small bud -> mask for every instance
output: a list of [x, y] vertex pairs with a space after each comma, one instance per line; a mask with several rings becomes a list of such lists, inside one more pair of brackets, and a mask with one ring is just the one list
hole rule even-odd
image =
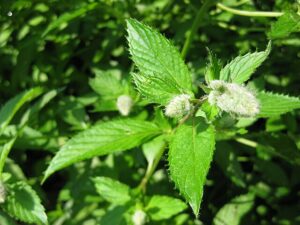
[[166, 107], [165, 111], [165, 115], [169, 117], [179, 118], [187, 114], [191, 111], [192, 107], [192, 106], [189, 100], [190, 100], [190, 96], [186, 94], [183, 94], [176, 96], [170, 101]]
[[124, 116], [128, 116], [130, 112], [133, 105], [133, 101], [131, 97], [127, 95], [122, 95], [118, 97], [116, 105], [117, 105], [117, 109], [119, 110], [120, 114]]
[[147, 216], [145, 212], [139, 209], [137, 209], [132, 216], [132, 221], [134, 225], [142, 225], [146, 224], [147, 220]]
[[6, 190], [3, 182], [1, 180], [0, 183], [0, 204], [5, 202], [6, 198]]
[[260, 110], [258, 101], [253, 93], [245, 87], [245, 86], [233, 83], [228, 83], [224, 81], [219, 80], [215, 80], [210, 82], [209, 87], [213, 90], [209, 93], [208, 100], [211, 105], [215, 105], [225, 112], [232, 113], [242, 117], [253, 117], [258, 114]]

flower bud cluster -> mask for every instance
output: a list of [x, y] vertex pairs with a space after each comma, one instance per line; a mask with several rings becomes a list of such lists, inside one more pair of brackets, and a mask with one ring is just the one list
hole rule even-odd
[[209, 83], [209, 87], [212, 89], [208, 96], [208, 100], [211, 105], [215, 105], [222, 110], [226, 112], [234, 114], [241, 117], [253, 117], [257, 115], [260, 111], [260, 107], [259, 103], [254, 94], [254, 93], [247, 89], [245, 86], [233, 83], [228, 83], [224, 81], [220, 80], [214, 80]]
[[137, 209], [132, 216], [132, 221], [134, 225], [142, 225], [146, 224], [147, 220], [147, 216], [145, 212], [143, 210]]
[[128, 116], [130, 112], [133, 105], [133, 101], [131, 97], [127, 95], [122, 95], [118, 97], [116, 105], [118, 110], [119, 111], [121, 115], [126, 116]]
[[179, 118], [182, 117], [190, 112], [192, 108], [192, 106], [190, 102], [190, 96], [186, 94], [183, 94], [175, 96], [172, 100], [171, 98], [171, 100], [166, 107], [165, 111], [165, 115], [169, 117], [175, 118]]

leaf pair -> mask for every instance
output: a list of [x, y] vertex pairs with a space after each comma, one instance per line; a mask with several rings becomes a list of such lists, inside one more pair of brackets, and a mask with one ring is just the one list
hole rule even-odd
[[[148, 99], [152, 102], [166, 105], [174, 96], [182, 94], [188, 94], [193, 95], [191, 88], [192, 84], [191, 75], [188, 70], [177, 49], [163, 36], [156, 31], [147, 26], [142, 24], [135, 20], [131, 19], [127, 21], [127, 25], [129, 48], [133, 61], [139, 70], [139, 74], [133, 74], [133, 78], [139, 91]], [[209, 126], [202, 120], [197, 120], [193, 117], [189, 122], [180, 126], [176, 131], [172, 138], [169, 148], [169, 158], [170, 174], [172, 179], [181, 193], [190, 204], [195, 214], [198, 214], [203, 193], [203, 188], [213, 155], [214, 145], [215, 141], [213, 128]]]

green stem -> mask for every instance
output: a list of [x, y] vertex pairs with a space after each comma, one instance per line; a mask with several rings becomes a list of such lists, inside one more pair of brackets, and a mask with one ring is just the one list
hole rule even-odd
[[161, 158], [162, 157], [164, 152], [166, 148], [166, 143], [165, 143], [160, 150], [153, 161], [153, 162], [148, 164], [148, 167], [144, 177], [143, 178], [138, 187], [138, 189], [144, 192], [145, 194], [146, 190], [146, 187], [149, 180], [155, 171]]
[[209, 8], [214, 2], [214, 0], [205, 0], [198, 12], [194, 21], [192, 25], [191, 29], [188, 34], [187, 38], [185, 41], [183, 48], [181, 52], [181, 56], [184, 58], [185, 58], [190, 48], [191, 44], [198, 29], [206, 12], [207, 12]]
[[242, 16], [255, 17], [279, 17], [283, 15], [285, 13], [280, 12], [276, 12], [260, 11], [252, 11], [240, 10], [232, 8], [229, 7], [224, 5], [221, 3], [217, 3], [217, 6], [218, 8], [231, 13]]
[[241, 143], [250, 147], [256, 148], [258, 145], [258, 143], [248, 139], [242, 138], [236, 138], [235, 140], [240, 143]]

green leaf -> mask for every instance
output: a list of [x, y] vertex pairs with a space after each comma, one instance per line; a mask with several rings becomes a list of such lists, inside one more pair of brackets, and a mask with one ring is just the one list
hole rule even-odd
[[156, 196], [152, 196], [146, 207], [146, 211], [149, 216], [150, 216], [152, 220], [161, 220], [168, 219], [174, 215], [175, 215], [181, 212], [187, 208], [186, 204], [180, 200], [172, 197], [155, 195]]
[[224, 80], [230, 82], [241, 84], [247, 81], [250, 77], [255, 71], [266, 59], [270, 52], [271, 48], [271, 43], [270, 41], [265, 51], [259, 52], [249, 53], [243, 56], [239, 56], [234, 59], [221, 70], [220, 75], [220, 80]]
[[38, 96], [42, 93], [42, 89], [38, 87], [37, 87], [21, 93], [11, 99], [7, 102], [5, 104], [1, 109], [0, 112], [0, 135], [6, 127], [10, 122], [15, 114], [21, 107], [23, 105], [27, 102], [32, 100]]
[[0, 224], [3, 225], [17, 225], [17, 223], [12, 219], [4, 212], [0, 211]]
[[192, 94], [191, 89], [192, 82], [190, 74], [187, 67], [184, 63], [177, 48], [176, 48], [162, 35], [153, 29], [133, 19], [129, 19], [127, 22], [127, 30], [128, 34], [129, 50], [132, 56], [133, 61], [138, 68], [140, 72], [139, 74], [134, 74], [133, 77], [139, 91], [152, 102], [165, 105], [175, 95], [186, 93], [187, 94]]
[[258, 140], [259, 145], [257, 147], [257, 151], [263, 151], [272, 155], [280, 156], [280, 157], [293, 164], [295, 164], [300, 165], [300, 150], [298, 149], [296, 144], [292, 138], [285, 134], [279, 133], [266, 133], [264, 134], [260, 134]]
[[109, 209], [101, 219], [99, 224], [104, 225], [123, 225], [127, 224], [125, 221], [124, 215], [125, 215], [128, 210], [128, 206], [127, 205], [125, 206], [114, 206], [109, 208]]
[[17, 138], [17, 136], [16, 136], [12, 138], [2, 146], [0, 146], [0, 177], [2, 176], [2, 172], [5, 164], [5, 162], [9, 153], [15, 142]]
[[195, 215], [199, 215], [198, 214], [203, 193], [203, 188], [213, 155], [215, 144], [214, 129], [202, 120], [194, 118], [179, 127], [178, 127], [170, 143], [169, 158], [170, 171], [171, 177], [182, 194], [191, 206]]
[[93, 127], [76, 135], [63, 146], [51, 161], [49, 166], [46, 170], [44, 180], [55, 172], [72, 164], [95, 156], [99, 156], [119, 151], [127, 150], [137, 146], [153, 136], [158, 135], [161, 131], [155, 124], [150, 122], [131, 119], [123, 119], [114, 121], [104, 122]]
[[52, 21], [48, 26], [44, 32], [43, 31], [42, 37], [44, 37], [49, 33], [62, 25], [71, 21], [85, 14], [89, 11], [93, 10], [97, 7], [99, 3], [97, 2], [92, 2], [94, 3], [87, 4], [83, 6], [79, 7], [75, 10], [70, 12], [67, 12], [63, 14], [57, 18]]
[[46, 93], [38, 99], [38, 100], [33, 106], [29, 108], [25, 114], [23, 116], [21, 122], [21, 124], [24, 124], [28, 122], [28, 120], [29, 120], [35, 117], [38, 112], [47, 104], [61, 91], [59, 90], [52, 90]]
[[278, 94], [267, 92], [261, 92], [257, 94], [257, 97], [260, 103], [260, 112], [258, 116], [261, 117], [268, 117], [280, 115], [286, 113], [295, 109], [299, 109], [300, 107], [300, 99], [296, 97], [291, 97], [286, 95]]
[[262, 174], [265, 179], [273, 184], [280, 186], [284, 186], [288, 187], [289, 183], [289, 180], [287, 175], [284, 169], [278, 164], [271, 161], [256, 159], [255, 161], [255, 165]]
[[152, 166], [155, 159], [158, 154], [165, 145], [165, 138], [162, 134], [162, 136], [157, 137], [154, 139], [146, 143], [142, 146], [143, 152], [147, 160], [148, 164], [148, 166]]
[[208, 83], [213, 80], [218, 80], [220, 75], [220, 73], [222, 66], [220, 61], [208, 48], [208, 58], [209, 62], [206, 69], [205, 77], [206, 83]]
[[233, 199], [228, 203], [221, 208], [216, 215], [213, 221], [213, 225], [239, 225], [241, 220], [245, 214], [246, 214], [250, 211], [253, 206], [254, 202], [254, 197], [255, 197], [252, 193], [248, 193], [248, 194], [238, 196]]
[[271, 30], [269, 33], [269, 37], [272, 39], [283, 38], [287, 37], [293, 32], [299, 31], [300, 29], [300, 17], [297, 13], [290, 11], [291, 12], [286, 12], [283, 16], [279, 17], [279, 18], [276, 22], [272, 24]]
[[106, 200], [112, 203], [120, 205], [124, 204], [129, 201], [130, 201], [131, 197], [129, 193], [130, 189], [129, 186], [126, 185], [116, 180], [106, 177], [97, 177], [92, 179], [95, 185], [97, 192]]
[[93, 78], [89, 80], [89, 84], [93, 90], [97, 93], [102, 96], [108, 96], [111, 98], [116, 98], [120, 95], [124, 93], [124, 88], [121, 84], [119, 79], [118, 79], [109, 72], [107, 72], [99, 70], [94, 70], [95, 75], [96, 74], [95, 78]]
[[242, 187], [246, 187], [244, 174], [240, 164], [237, 160], [237, 157], [232, 146], [228, 144], [225, 142], [218, 142], [216, 146], [215, 160], [220, 167], [224, 173], [232, 182], [238, 186]]
[[7, 185], [7, 197], [5, 203], [0, 206], [11, 216], [17, 219], [27, 223], [34, 224], [47, 224], [47, 216], [39, 198], [35, 191], [27, 184], [22, 181], [13, 184]]

